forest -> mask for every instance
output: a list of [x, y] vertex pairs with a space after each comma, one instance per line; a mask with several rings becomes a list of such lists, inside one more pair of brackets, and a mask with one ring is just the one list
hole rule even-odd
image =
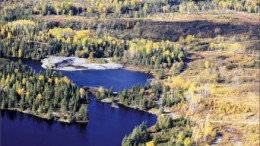
[[104, 88], [100, 87], [95, 95], [96, 99], [102, 101], [102, 99], [111, 99], [112, 102], [117, 102], [128, 107], [132, 107], [140, 110], [144, 110], [146, 111], [148, 110], [156, 107], [156, 103], [155, 103], [159, 98], [160, 95], [162, 91], [162, 85], [160, 84], [153, 84], [147, 83], [143, 88], [142, 85], [139, 84], [133, 85], [132, 89], [128, 90], [129, 89], [125, 89], [115, 94], [114, 94], [112, 90], [105, 90]]
[[[259, 129], [259, 69], [260, 57], [259, 53], [260, 33], [259, 15], [260, 11], [260, 2], [256, 0], [211, 0], [207, 1], [197, 0], [99, 0], [66, 0], [62, 1], [54, 0], [0, 0], [0, 102], [1, 110], [13, 110], [30, 114], [46, 119], [70, 123], [87, 123], [90, 119], [88, 111], [88, 106], [91, 101], [89, 95], [93, 95], [98, 102], [110, 101], [111, 105], [117, 104], [157, 115], [157, 122], [151, 127], [145, 122], [135, 127], [131, 133], [126, 133], [120, 144], [124, 146], [155, 146], [178, 145], [182, 146], [201, 145], [211, 145], [222, 135], [219, 145], [249, 145], [256, 146], [260, 144], [259, 140], [260, 132], [255, 129]], [[93, 62], [104, 63], [106, 58], [111, 58], [111, 62], [122, 64], [124, 69], [142, 72], [153, 75], [153, 79], [144, 85], [135, 84], [132, 88], [114, 92], [112, 87], [108, 89], [101, 87], [88, 89], [77, 85], [67, 77], [54, 70], [47, 70], [43, 72], [37, 72], [30, 67], [22, 63], [19, 59], [30, 59], [40, 61], [50, 56], [76, 57], [85, 58], [87, 62]]]
[[[186, 127], [191, 126], [191, 122], [183, 117], [181, 117], [173, 120], [172, 118], [168, 117], [162, 117], [160, 118], [159, 118], [155, 126], [150, 131], [148, 128], [146, 124], [147, 123], [142, 123], [142, 124], [136, 127], [130, 135], [124, 137], [122, 144], [123, 146], [134, 145], [149, 145], [147, 146], [156, 145], [161, 145], [170, 140], [172, 145], [183, 145], [187, 146], [192, 145], [192, 139], [191, 141], [192, 134], [192, 130]], [[161, 133], [165, 133], [163, 137], [162, 138]]]
[[21, 111], [41, 117], [50, 120], [58, 120], [68, 122], [85, 122], [88, 120], [87, 109], [86, 107], [89, 102], [89, 99], [84, 89], [78, 87], [65, 76], [63, 76], [58, 73], [54, 71], [47, 71], [43, 73], [37, 73], [30, 67], [17, 62], [6, 59], [0, 59], [1, 81], [0, 85], [1, 89], [1, 109], [11, 109]]
[[[105, 35], [101, 37], [97, 36], [93, 30], [74, 30], [70, 28], [50, 27], [43, 22], [35, 22], [31, 20], [16, 20], [18, 21], [9, 22], [1, 27], [0, 28], [1, 32], [0, 36], [2, 39], [0, 42], [1, 47], [0, 52], [0, 57], [9, 57], [30, 58], [38, 60], [50, 55], [69, 56], [76, 56], [90, 59], [91, 60], [98, 58], [112, 57], [116, 61], [139, 66], [144, 66], [157, 69], [162, 68], [168, 68], [173, 64], [180, 64], [179, 68], [182, 69], [185, 63], [186, 53], [182, 44], [168, 41], [156, 42], [144, 39], [140, 40], [120, 40], [108, 35]], [[192, 41], [193, 37], [190, 35], [185, 38], [188, 42]]]
[[[146, 1], [139, 0], [127, 1], [129, 0], [121, 1], [117, 0], [113, 1], [106, 1], [104, 0], [87, 2], [83, 0], [73, 0], [60, 2], [56, 0], [52, 1], [46, 0], [48, 1], [39, 0], [41, 1], [31, 1], [31, 4], [25, 3], [12, 3], [9, 7], [4, 9], [4, 16], [5, 20], [12, 20], [18, 18], [25, 17], [29, 15], [52, 15], [81, 16], [89, 18], [142, 18], [154, 13], [197, 13], [202, 11], [217, 10], [221, 12], [226, 12], [232, 10], [241, 11], [251, 13], [259, 13], [259, 2], [256, 0], [243, 0], [234, 2], [230, 0], [199, 1], [189, 1], [185, 0], [181, 1], [166, 1], [144, 0]], [[16, 13], [17, 12], [21, 11], [22, 13], [13, 14], [13, 9], [17, 9]], [[4, 3], [9, 3], [9, 0], [4, 0], [3, 4]]]

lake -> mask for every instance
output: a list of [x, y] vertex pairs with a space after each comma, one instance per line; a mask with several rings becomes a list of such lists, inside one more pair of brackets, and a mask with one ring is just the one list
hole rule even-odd
[[[110, 69], [108, 70], [93, 70], [73, 71], [61, 71], [63, 75], [64, 75], [68, 77], [75, 83], [79, 86], [87, 86], [98, 87], [102, 86], [107, 89], [113, 88], [113, 91], [119, 91], [125, 89], [123, 88], [130, 89], [135, 84], [140, 84], [145, 85], [148, 81], [149, 79], [153, 78], [153, 76], [145, 73], [140, 72], [121, 69]], [[45, 71], [46, 70], [40, 66], [43, 64], [39, 61], [27, 60], [21, 60], [22, 62], [23, 63], [28, 65], [34, 68], [37, 72], [41, 71]]]
[[[125, 135], [130, 133], [134, 128], [136, 126], [147, 120], [148, 127], [155, 124], [157, 117], [154, 115], [144, 112], [124, 107], [125, 106], [118, 106], [121, 108], [112, 108], [110, 104], [93, 101], [88, 105], [89, 116], [90, 120], [88, 124], [63, 124], [59, 122], [51, 122], [32, 116], [12, 111], [1, 111], [1, 146], [15, 146], [19, 145], [34, 146], [58, 146], [56, 145], [65, 146], [120, 146], [122, 140]], [[127, 70], [119, 69], [117, 70], [101, 70], [75, 71], [71, 72], [67, 71], [62, 71], [63, 75], [67, 76], [79, 86], [90, 86], [97, 87], [102, 86], [108, 89], [112, 86], [114, 91], [119, 91], [125, 88], [129, 89], [134, 84], [138, 83], [144, 85], [151, 76], [140, 72], [129, 71]], [[23, 63], [30, 65], [37, 71], [45, 71], [40, 67], [41, 63], [37, 61], [23, 60]]]

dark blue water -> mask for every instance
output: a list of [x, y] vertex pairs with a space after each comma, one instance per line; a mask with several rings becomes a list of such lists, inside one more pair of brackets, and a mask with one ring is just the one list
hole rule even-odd
[[[124, 89], [124, 88], [128, 89], [132, 88], [133, 85], [138, 83], [143, 85], [147, 83], [148, 79], [150, 79], [154, 77], [152, 76], [144, 73], [121, 69], [117, 69], [113, 70], [94, 70], [74, 71], [61, 71], [63, 75], [64, 75], [70, 78], [75, 83], [79, 86], [86, 86], [99, 87], [101, 86], [107, 88], [105, 89], [109, 89], [112, 88], [114, 92], [115, 91], [119, 91]], [[45, 69], [41, 67], [41, 62], [38, 61], [24, 60], [22, 62], [32, 67], [37, 71], [44, 71]]]
[[[28, 115], [16, 112], [6, 111], [1, 111], [1, 146], [15, 146], [19, 145], [32, 146], [120, 146], [124, 136], [132, 131], [135, 126], [140, 124], [144, 121], [147, 121], [148, 125], [151, 126], [155, 124], [157, 117], [154, 115], [121, 106], [119, 109], [110, 107], [110, 104], [105, 103], [101, 103], [94, 101], [89, 104], [88, 108], [90, 120], [88, 124], [64, 124], [57, 122], [51, 122]], [[104, 71], [88, 71], [66, 72], [61, 72], [67, 76], [77, 84], [81, 86], [85, 85], [94, 86], [103, 86], [107, 88], [114, 87], [113, 89], [120, 90], [131, 87], [135, 83], [145, 84], [147, 78], [152, 77], [142, 73], [123, 70], [106, 70]], [[32, 62], [31, 60], [28, 64], [34, 67], [37, 71], [44, 70], [39, 66], [40, 62]], [[112, 74], [114, 76], [110, 78]]]
[[87, 124], [64, 124], [57, 122], [51, 122], [44, 120], [28, 115], [16, 112], [5, 111], [1, 111], [1, 146], [15, 146], [19, 145], [26, 146], [120, 146], [124, 135], [130, 133], [136, 125], [140, 124], [144, 121], [148, 121], [149, 127], [156, 123], [156, 116], [139, 111], [127, 108], [121, 106], [119, 109], [110, 107], [110, 104], [97, 102], [93, 101], [89, 106], [89, 110], [90, 122]]

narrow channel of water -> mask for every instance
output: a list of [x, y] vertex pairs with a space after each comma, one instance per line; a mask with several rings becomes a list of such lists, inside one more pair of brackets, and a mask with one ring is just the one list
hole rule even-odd
[[[34, 146], [58, 146], [56, 145], [65, 146], [120, 146], [124, 136], [132, 131], [134, 127], [140, 124], [144, 121], [147, 121], [149, 127], [155, 124], [157, 117], [154, 115], [121, 106], [118, 108], [112, 108], [110, 104], [93, 101], [89, 105], [88, 107], [90, 122], [84, 125], [80, 124], [64, 124], [57, 122], [51, 122], [28, 115], [11, 111], [1, 111], [1, 146], [15, 146], [19, 145]], [[120, 70], [87, 71], [82, 71], [68, 72], [62, 71], [63, 75], [67, 76], [79, 86], [84, 86], [84, 85], [97, 87], [102, 86], [109, 89], [112, 85], [114, 90], [115, 91], [119, 91], [125, 88], [131, 88], [133, 84], [138, 83], [144, 85], [151, 76], [143, 73], [124, 70], [120, 69]], [[41, 67], [41, 63], [36, 61], [30, 61], [24, 60], [23, 63], [28, 64], [38, 71], [44, 71]]]
[[149, 126], [155, 125], [156, 120], [156, 116], [143, 112], [131, 109], [121, 106], [118, 108], [112, 108], [110, 104], [106, 103], [102, 103], [94, 101], [89, 106], [89, 110], [90, 122], [87, 124], [63, 124], [59, 122], [52, 122], [48, 121], [32, 116], [16, 112], [10, 111], [1, 111], [1, 146], [15, 146], [19, 145], [26, 146], [121, 146], [121, 141], [125, 135], [131, 132], [135, 126], [140, 124], [144, 121], [147, 121]]

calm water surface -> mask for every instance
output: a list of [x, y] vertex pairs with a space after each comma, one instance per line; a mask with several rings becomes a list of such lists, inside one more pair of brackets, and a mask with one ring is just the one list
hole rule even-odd
[[[143, 112], [127, 108], [120, 106], [119, 109], [110, 107], [110, 104], [105, 103], [101, 103], [94, 101], [88, 107], [90, 122], [87, 124], [64, 124], [57, 122], [51, 122], [28, 115], [20, 113], [8, 111], [1, 111], [1, 146], [18, 146], [16, 145], [25, 146], [120, 146], [124, 136], [132, 131], [135, 126], [140, 124], [144, 121], [147, 121], [148, 125], [151, 126], [155, 124], [156, 120], [156, 116]], [[118, 70], [86, 71], [78, 71], [74, 72], [62, 71], [63, 75], [67, 76], [79, 86], [92, 86], [97, 87], [102, 86], [108, 89], [112, 86], [114, 91], [119, 91], [125, 88], [131, 88], [133, 84], [139, 83], [144, 85], [149, 77], [150, 79], [152, 76], [143, 73], [124, 70]], [[40, 67], [40, 62], [34, 61], [26, 61], [22, 61], [31, 66], [38, 71], [44, 71], [44, 69]]]
[[[145, 85], [149, 79], [153, 78], [153, 76], [151, 75], [140, 72], [133, 71], [121, 69], [116, 69], [114, 70], [93, 70], [73, 71], [61, 71], [63, 75], [67, 76], [72, 80], [79, 86], [87, 86], [98, 87], [102, 86], [108, 89], [112, 88], [114, 92], [115, 91], [119, 91], [124, 89], [124, 88], [128, 89], [132, 88], [133, 85], [138, 83], [139, 84]], [[32, 67], [37, 71], [44, 71], [45, 69], [41, 67], [41, 62], [37, 61], [27, 60], [23, 60], [22, 62]]]

